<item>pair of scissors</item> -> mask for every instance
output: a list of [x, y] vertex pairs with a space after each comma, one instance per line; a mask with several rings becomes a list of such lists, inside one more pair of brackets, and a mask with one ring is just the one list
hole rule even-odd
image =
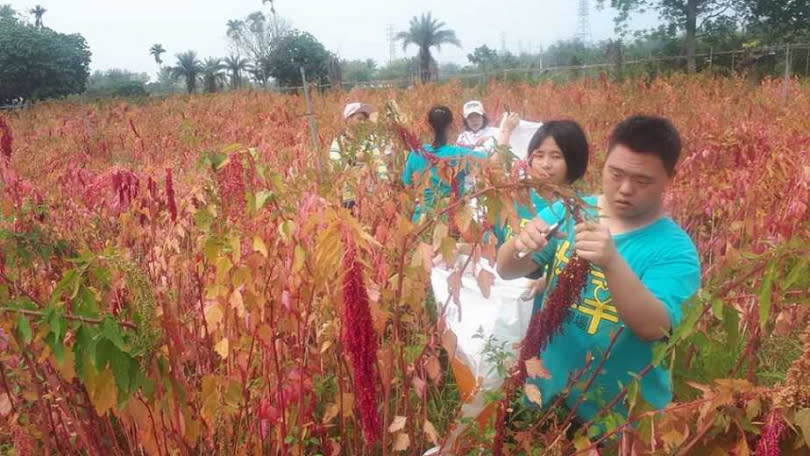
[[[565, 220], [565, 214], [563, 214], [561, 218], [555, 223], [550, 227], [548, 232], [545, 236], [546, 241], [549, 241], [552, 237], [556, 235]], [[515, 254], [516, 259], [522, 259], [526, 257], [531, 252], [525, 251], [520, 251]]]

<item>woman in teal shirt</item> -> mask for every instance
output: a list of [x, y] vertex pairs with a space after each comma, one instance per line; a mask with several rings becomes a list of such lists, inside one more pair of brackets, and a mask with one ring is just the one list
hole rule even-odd
[[[584, 132], [578, 123], [570, 120], [552, 120], [544, 124], [535, 132], [528, 146], [528, 162], [533, 174], [542, 181], [559, 186], [570, 185], [582, 178], [586, 171], [589, 158], [589, 146]], [[548, 193], [541, 194], [532, 189], [530, 194], [532, 209], [516, 203], [515, 207], [521, 228], [544, 209], [554, 202], [553, 196]], [[493, 227], [499, 246], [513, 236], [513, 230], [508, 223], [502, 222]], [[528, 300], [531, 296], [535, 296], [534, 311], [538, 310], [542, 301], [542, 293], [538, 293], [545, 283], [540, 281], [533, 286], [531, 294], [527, 295]], [[530, 278], [538, 279], [543, 271], [538, 271], [538, 275]]]
[[[463, 196], [468, 167], [461, 169], [456, 176], [456, 180], [454, 184], [445, 180], [439, 175], [437, 167], [431, 160], [448, 160], [450, 166], [455, 167], [461, 165], [464, 159], [487, 160], [486, 153], [446, 144], [453, 124], [452, 111], [446, 106], [438, 105], [429, 110], [427, 120], [434, 133], [434, 141], [430, 144], [425, 144], [422, 151], [410, 151], [402, 176], [403, 184], [410, 186], [424, 185], [421, 202], [415, 209], [412, 219], [416, 223], [423, 213], [431, 210], [437, 200], [449, 196], [454, 186], [457, 190], [459, 197]], [[426, 183], [422, 179], [429, 179]]]

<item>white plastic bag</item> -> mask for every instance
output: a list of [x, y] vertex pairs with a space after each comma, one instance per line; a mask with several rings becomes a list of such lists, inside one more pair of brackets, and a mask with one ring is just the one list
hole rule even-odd
[[[488, 338], [493, 335], [497, 344], [516, 355], [513, 345], [523, 339], [531, 317], [533, 301], [522, 298], [533, 281], [527, 279], [503, 280], [486, 260], [476, 263], [471, 263], [462, 274], [458, 305], [450, 297], [449, 280], [454, 269], [444, 265], [433, 267], [431, 274], [431, 283], [439, 311], [443, 313], [446, 330], [452, 332], [456, 340], [455, 353], [448, 354], [462, 364], [476, 380], [477, 391], [462, 407], [461, 418], [476, 418], [486, 407], [483, 391], [499, 388], [504, 380], [497, 373], [495, 364], [486, 359], [485, 348]], [[481, 270], [490, 271], [495, 277], [488, 298], [484, 296], [476, 278]], [[467, 256], [460, 256], [455, 266], [460, 268], [467, 262]], [[449, 441], [453, 441], [464, 429], [459, 426], [453, 432]]]
[[[532, 137], [537, 130], [543, 125], [541, 122], [535, 122], [523, 120], [520, 120], [518, 125], [512, 132], [509, 143], [513, 153], [521, 159], [526, 160], [528, 153], [528, 147]], [[501, 120], [501, 128], [502, 128], [507, 116], [506, 112]]]

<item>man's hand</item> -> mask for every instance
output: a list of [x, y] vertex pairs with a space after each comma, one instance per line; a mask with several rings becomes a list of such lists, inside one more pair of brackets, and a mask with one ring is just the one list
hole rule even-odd
[[609, 229], [604, 225], [592, 222], [584, 222], [576, 225], [574, 229], [574, 244], [577, 255], [606, 271], [615, 261], [619, 256]]

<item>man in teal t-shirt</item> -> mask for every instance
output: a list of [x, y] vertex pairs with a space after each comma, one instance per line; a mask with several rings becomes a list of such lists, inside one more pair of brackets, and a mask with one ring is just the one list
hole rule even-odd
[[[440, 177], [436, 166], [432, 166], [429, 160], [423, 154], [411, 151], [406, 161], [402, 176], [403, 183], [410, 186], [422, 184], [421, 179], [425, 176], [425, 172], [429, 170], [429, 181], [424, 189], [421, 202], [415, 209], [412, 220], [416, 223], [423, 212], [428, 211], [433, 207], [436, 198], [442, 198], [451, 194], [451, 184]], [[449, 145], [443, 145], [434, 150], [433, 146], [425, 144], [423, 149], [429, 153], [434, 154], [441, 159], [460, 159], [458, 160], [450, 160], [450, 166], [458, 166], [462, 164], [463, 159], [487, 159], [487, 153]], [[463, 195], [467, 168], [458, 173], [458, 180], [459, 196]]]
[[[505, 278], [524, 277], [541, 268], [548, 268], [548, 286], [544, 301], [552, 293], [564, 268], [574, 254], [590, 262], [590, 270], [579, 301], [572, 304], [561, 329], [538, 356], [551, 377], [528, 379], [539, 387], [545, 406], [566, 387], [570, 376], [585, 366], [588, 353], [594, 357], [590, 369], [580, 379], [588, 380], [605, 353], [613, 335], [619, 333], [615, 343], [581, 404], [576, 404], [585, 382], [577, 383], [565, 401], [581, 421], [589, 421], [620, 392], [621, 385], [626, 385], [652, 361], [652, 346], [681, 323], [683, 303], [696, 293], [700, 285], [700, 267], [697, 251], [689, 236], [670, 218], [664, 214], [663, 195], [673, 178], [681, 147], [679, 135], [668, 119], [635, 115], [616, 126], [611, 136], [603, 176], [603, 195], [584, 198], [591, 207], [583, 214], [586, 221], [577, 224], [560, 202], [542, 211], [538, 218], [527, 224], [518, 236], [508, 241], [498, 252], [498, 271]], [[656, 366], [640, 380], [640, 392], [643, 399], [658, 410], [665, 407], [672, 399], [671, 375], [663, 366]], [[551, 225], [561, 219], [565, 220], [557, 237], [546, 240]], [[621, 400], [612, 410], [626, 417], [627, 410]], [[518, 252], [533, 252], [523, 258]]]

